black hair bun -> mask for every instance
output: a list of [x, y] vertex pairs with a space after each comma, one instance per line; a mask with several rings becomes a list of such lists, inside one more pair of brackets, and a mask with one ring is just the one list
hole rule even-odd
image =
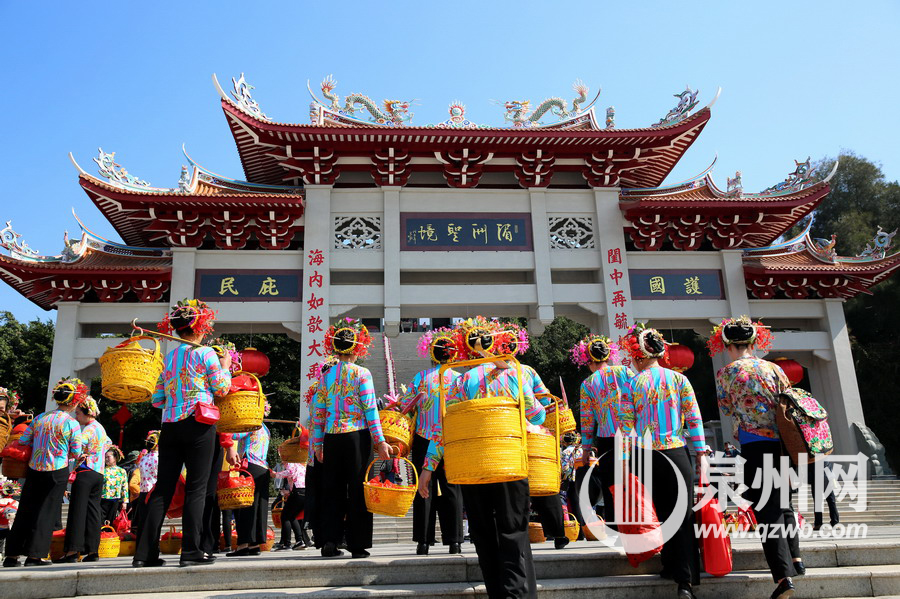
[[733, 323], [724, 326], [723, 330], [723, 334], [729, 343], [746, 344], [750, 342], [754, 335], [754, 329], [753, 325]]
[[487, 351], [491, 349], [494, 342], [494, 338], [487, 329], [475, 327], [469, 331], [466, 338], [466, 343], [470, 349], [475, 350], [477, 340], [481, 339], [481, 345], [483, 350]]
[[74, 391], [69, 389], [61, 388], [54, 391], [53, 396], [54, 401], [58, 403], [63, 403], [69, 401]]
[[440, 338], [435, 341], [433, 349], [433, 357], [439, 362], [443, 363], [449, 361], [454, 357], [456, 352], [451, 339], [447, 338]]
[[645, 337], [645, 344], [646, 348], [650, 354], [661, 354], [665, 349], [665, 343], [661, 337], [654, 332], [650, 332]]
[[607, 360], [610, 354], [610, 347], [604, 342], [602, 340], [596, 339], [589, 346], [588, 351], [592, 360], [600, 362]]
[[344, 328], [337, 331], [334, 335], [332, 343], [336, 351], [340, 353], [348, 353], [352, 351], [356, 343], [356, 337], [355, 332], [348, 328]]
[[176, 308], [172, 313], [169, 320], [172, 327], [180, 336], [183, 336], [192, 333], [192, 329], [193, 317], [184, 310], [180, 308]]

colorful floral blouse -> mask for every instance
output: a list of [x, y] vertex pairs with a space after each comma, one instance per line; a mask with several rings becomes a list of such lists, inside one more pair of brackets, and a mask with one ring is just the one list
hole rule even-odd
[[283, 467], [282, 471], [274, 473], [276, 478], [286, 478], [292, 487], [289, 488], [296, 488], [301, 489], [305, 488], [305, 482], [307, 466], [306, 464], [296, 463], [285, 463]]
[[83, 466], [92, 470], [103, 475], [105, 466], [105, 453], [112, 444], [103, 426], [96, 419], [81, 430]]
[[313, 448], [317, 449], [322, 446], [325, 434], [337, 434], [357, 431], [368, 427], [371, 433], [374, 445], [384, 441], [380, 420], [378, 414], [372, 377], [369, 370], [354, 363], [339, 361], [320, 377], [319, 389], [314, 399], [313, 414]]
[[138, 461], [138, 468], [140, 476], [140, 492], [143, 493], [149, 492], [156, 484], [158, 472], [158, 451], [152, 451], [144, 454]]
[[263, 424], [261, 428], [251, 432], [243, 433], [237, 433], [232, 435], [233, 440], [238, 442], [238, 453], [246, 458], [250, 464], [267, 467], [267, 458], [270, 441], [270, 430]]
[[[505, 396], [517, 398], [519, 394], [518, 376], [515, 368], [499, 368], [492, 363], [479, 365], [466, 372], [458, 381], [447, 401], [448, 406], [463, 401], [488, 397]], [[546, 414], [544, 408], [535, 397], [530, 377], [522, 376], [522, 392], [524, 397], [526, 417], [529, 422], [536, 425], [543, 424]], [[433, 471], [443, 458], [443, 448], [441, 440], [432, 440], [427, 451], [424, 468]]]
[[69, 413], [59, 410], [41, 413], [29, 425], [18, 441], [23, 445], [32, 446], [32, 454], [28, 466], [34, 470], [47, 472], [68, 468], [68, 462], [70, 458], [76, 459], [82, 452], [81, 430], [77, 421]]
[[104, 474], [104, 483], [101, 497], [104, 499], [123, 499], [127, 501], [129, 496], [127, 476], [126, 471], [122, 468], [118, 466], [113, 466], [105, 469]]
[[783, 371], [777, 364], [754, 357], [737, 359], [719, 370], [716, 376], [718, 403], [723, 413], [731, 418], [734, 438], [738, 438], [739, 430], [770, 439], [780, 439], [774, 417], [779, 395], [790, 388], [790, 383]]
[[163, 409], [162, 418], [163, 423], [180, 421], [191, 416], [194, 412], [197, 403], [212, 404], [214, 395], [224, 395], [230, 387], [231, 377], [229, 372], [222, 368], [218, 358], [213, 349], [208, 347], [198, 348], [185, 344], [181, 344], [167, 354], [164, 363], [164, 370], [159, 379], [152, 400], [152, 406]]
[[[523, 378], [527, 378], [535, 396], [542, 395], [549, 395], [550, 392], [535, 369], [528, 365], [522, 364], [522, 372]], [[542, 405], [547, 406], [553, 400], [549, 397], [539, 398]]]
[[575, 481], [575, 461], [580, 459], [583, 455], [583, 451], [580, 445], [570, 445], [562, 450], [561, 455], [561, 474], [563, 482], [567, 480], [571, 481]]
[[703, 452], [706, 444], [701, 416], [693, 389], [688, 379], [680, 373], [661, 367], [652, 367], [639, 372], [631, 381], [631, 400], [634, 406], [634, 418], [629, 417], [627, 409], [622, 410], [623, 432], [629, 433], [634, 429], [640, 439], [647, 430], [651, 433], [653, 450], [662, 450], [682, 447], [690, 442], [696, 452]]
[[634, 375], [626, 366], [608, 365], [591, 374], [582, 384], [580, 390], [580, 412], [582, 443], [590, 446], [596, 437], [614, 437], [617, 430], [621, 429], [623, 419], [634, 421], [633, 403], [627, 400], [630, 396], [630, 383]]
[[[442, 429], [440, 416], [439, 377], [440, 366], [435, 366], [416, 374], [403, 401], [404, 409], [419, 393], [424, 393], [424, 395], [415, 408], [417, 412], [415, 433], [429, 440], [440, 439]], [[449, 369], [444, 372], [443, 380], [448, 399], [457, 380], [461, 375], [456, 370]]]

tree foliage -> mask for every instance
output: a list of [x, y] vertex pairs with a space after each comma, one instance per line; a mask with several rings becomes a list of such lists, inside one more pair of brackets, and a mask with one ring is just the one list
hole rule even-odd
[[8, 311], [0, 312], [0, 385], [17, 390], [22, 398], [21, 409], [38, 413], [43, 411], [45, 405], [54, 336], [54, 324], [49, 320], [34, 320], [28, 323], [21, 323]]

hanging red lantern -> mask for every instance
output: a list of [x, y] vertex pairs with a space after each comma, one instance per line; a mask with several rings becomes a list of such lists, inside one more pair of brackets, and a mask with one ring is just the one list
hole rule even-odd
[[678, 343], [670, 343], [668, 346], [668, 356], [663, 358], [659, 362], [661, 366], [679, 372], [683, 372], [689, 369], [693, 366], [695, 359], [693, 351], [689, 348]]
[[773, 360], [774, 363], [781, 367], [791, 384], [796, 385], [802, 381], [805, 375], [804, 374], [804, 367], [794, 360], [786, 357], [780, 357]]
[[259, 377], [263, 377], [269, 372], [270, 366], [270, 360], [264, 353], [252, 347], [248, 347], [241, 352], [241, 369], [246, 372], [252, 373]]

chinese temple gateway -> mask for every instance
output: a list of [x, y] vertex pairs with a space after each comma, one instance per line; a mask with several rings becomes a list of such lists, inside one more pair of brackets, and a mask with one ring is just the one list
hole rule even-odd
[[388, 340], [399, 333], [402, 318], [448, 318], [479, 314], [527, 318], [532, 334], [539, 334], [556, 316], [564, 315], [616, 338], [637, 318], [664, 328], [694, 329], [705, 336], [723, 317], [745, 314], [762, 319], [778, 333], [772, 356], [790, 357], [807, 368], [813, 392], [829, 410], [838, 453], [856, 453], [851, 423], [865, 423], [841, 302], [876, 285], [900, 266], [900, 252], [891, 252], [893, 234], [880, 231], [859, 257], [836, 256], [832, 240], [812, 239], [807, 230], [791, 240], [782, 236], [828, 195], [830, 173], [814, 173], [809, 161], [799, 162], [785, 181], [756, 194], [743, 191], [739, 172], [723, 190], [714, 183], [709, 169], [689, 181], [663, 186], [665, 178], [708, 123], [713, 103], [699, 108], [696, 90], [679, 93], [677, 106], [651, 127], [618, 129], [612, 107], [599, 123], [587, 87], [576, 81], [573, 100], [554, 97], [534, 106], [523, 100], [503, 104], [508, 128], [485, 127], [469, 121], [461, 103], [451, 104], [447, 121], [434, 125], [413, 125], [409, 101], [376, 102], [358, 93], [341, 99], [330, 76], [313, 95], [309, 124], [278, 123], [262, 112], [242, 74], [228, 96], [213, 77], [245, 173], [242, 182], [217, 175], [188, 157], [176, 188], [158, 188], [130, 174], [102, 149], [96, 159], [99, 177], [77, 166], [79, 184], [125, 242], [106, 241], [82, 226], [81, 238], [67, 240], [60, 256], [42, 256], [24, 244], [9, 224], [1, 231], [0, 278], [40, 306], [58, 311], [50, 380], [74, 373], [87, 377], [97, 373], [97, 359], [111, 342], [100, 333], [127, 334], [134, 317], [143, 323], [157, 323], [173, 300], [199, 296], [219, 311], [219, 332], [282, 332], [302, 341], [304, 385], [321, 354], [328, 321], [342, 315], [378, 320]]

